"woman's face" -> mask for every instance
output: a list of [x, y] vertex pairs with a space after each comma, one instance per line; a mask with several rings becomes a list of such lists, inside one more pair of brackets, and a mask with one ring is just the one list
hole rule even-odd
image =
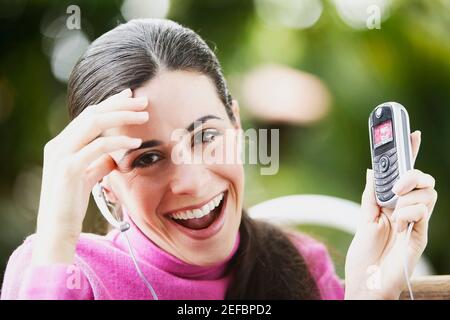
[[[110, 154], [118, 166], [102, 181], [109, 200], [119, 204], [126, 209], [133, 220], [144, 233], [161, 248], [186, 262], [197, 265], [211, 265], [223, 260], [231, 253], [238, 230], [241, 218], [244, 177], [242, 164], [238, 161], [228, 161], [224, 159], [237, 159], [235, 155], [229, 157], [231, 152], [239, 154], [238, 136], [240, 125], [237, 102], [233, 101], [233, 111], [237, 120], [235, 124], [231, 122], [210, 78], [198, 73], [183, 71], [169, 71], [161, 73], [143, 86], [133, 91], [135, 97], [146, 96], [148, 100], [149, 121], [145, 124], [128, 126], [108, 130], [104, 135], [124, 135], [141, 138], [143, 142], [141, 148], [129, 151], [123, 150]], [[196, 159], [196, 162], [173, 160], [172, 153], [177, 154], [183, 153], [187, 159]], [[214, 161], [200, 161], [205, 152], [214, 157]], [[180, 129], [184, 129], [183, 139], [174, 139], [179, 136]]]

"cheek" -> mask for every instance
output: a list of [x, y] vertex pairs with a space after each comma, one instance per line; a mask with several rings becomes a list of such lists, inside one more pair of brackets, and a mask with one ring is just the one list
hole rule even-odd
[[231, 184], [233, 184], [236, 189], [242, 189], [244, 177], [244, 173], [243, 166], [240, 164], [226, 164], [222, 165], [218, 165], [218, 168], [215, 169], [220, 172], [221, 176], [228, 180]]
[[244, 170], [241, 158], [241, 144], [238, 135], [238, 131], [231, 130], [223, 136], [221, 140], [214, 149], [214, 154], [215, 164], [211, 167], [216, 173], [226, 179], [234, 188], [239, 201], [242, 196], [244, 181]]
[[140, 175], [137, 173], [132, 175], [134, 177], [129, 177], [124, 184], [121, 191], [126, 197], [123, 202], [130, 211], [144, 215], [146, 219], [152, 219], [156, 216], [155, 214], [157, 207], [161, 200], [162, 191], [161, 190], [161, 184], [152, 179], [150, 179], [146, 176]]
[[223, 182], [227, 184], [231, 195], [235, 202], [235, 207], [239, 210], [242, 203], [244, 186], [244, 170], [242, 164], [222, 164], [220, 165], [214, 165], [209, 168], [215, 176], [220, 178]]
[[[242, 137], [240, 131], [228, 128], [223, 131], [221, 136], [217, 138], [218, 140], [207, 146], [204, 150], [204, 155], [206, 162], [218, 164], [237, 165], [242, 165]], [[239, 168], [234, 169], [238, 170]]]

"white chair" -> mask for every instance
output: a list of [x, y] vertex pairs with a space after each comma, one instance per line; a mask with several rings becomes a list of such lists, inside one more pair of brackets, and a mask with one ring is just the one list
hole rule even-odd
[[[252, 218], [261, 219], [280, 225], [298, 225], [307, 224], [328, 227], [343, 231], [352, 235], [355, 234], [360, 213], [360, 204], [351, 201], [329, 196], [321, 195], [307, 195], [293, 195], [281, 197], [262, 202], [248, 209], [248, 213]], [[432, 266], [425, 257], [422, 257], [417, 265], [412, 277], [424, 276], [434, 274]]]

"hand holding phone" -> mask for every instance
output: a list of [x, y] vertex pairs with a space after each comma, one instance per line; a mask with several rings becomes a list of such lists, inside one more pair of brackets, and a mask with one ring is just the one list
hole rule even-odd
[[361, 216], [357, 230], [347, 253], [345, 270], [346, 298], [353, 299], [397, 299], [407, 285], [410, 290], [409, 279], [427, 244], [429, 221], [437, 199], [437, 193], [434, 189], [435, 181], [431, 175], [413, 168], [421, 142], [421, 135], [419, 131], [410, 134], [408, 114], [402, 106], [395, 102], [382, 103], [374, 109], [369, 118], [369, 133], [373, 170], [366, 171], [366, 182], [361, 201]]

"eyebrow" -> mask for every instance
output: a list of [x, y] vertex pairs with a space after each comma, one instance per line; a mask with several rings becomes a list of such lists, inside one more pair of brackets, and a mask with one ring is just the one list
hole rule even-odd
[[127, 150], [122, 158], [122, 160], [126, 157], [131, 153], [140, 149], [149, 148], [150, 148], [161, 145], [162, 143], [162, 141], [158, 140], [149, 140], [142, 142], [142, 143], [138, 148]]
[[[142, 143], [138, 148], [127, 150], [121, 160], [122, 160], [126, 157], [131, 153], [140, 149], [150, 148], [162, 145], [164, 143], [160, 140], [158, 140], [152, 139], [154, 140], [149, 140], [142, 142]], [[200, 125], [210, 120], [214, 119], [219, 120], [223, 120], [223, 119], [217, 116], [213, 115], [208, 115], [201, 117], [196, 120], [186, 127], [187, 132], [191, 132]]]
[[186, 128], [187, 131], [191, 132], [200, 125], [210, 120], [215, 119], [219, 120], [223, 120], [223, 119], [217, 116], [213, 115], [207, 115], [198, 119], [193, 122], [188, 126]]

